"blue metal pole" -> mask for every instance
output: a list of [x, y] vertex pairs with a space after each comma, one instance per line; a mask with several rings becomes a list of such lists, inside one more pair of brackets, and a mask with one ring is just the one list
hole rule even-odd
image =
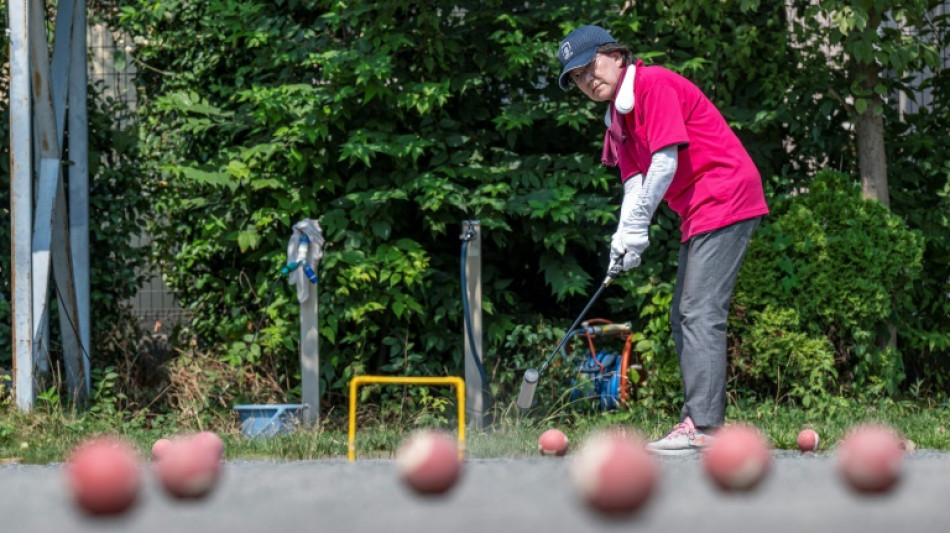
[[89, 226], [89, 187], [87, 93], [88, 72], [87, 68], [86, 15], [86, 0], [76, 0], [72, 35], [71, 58], [69, 64], [68, 87], [68, 121], [70, 166], [68, 170], [69, 176], [69, 231], [71, 258], [78, 313], [78, 322], [82, 355], [86, 398], [91, 394], [91, 328]]

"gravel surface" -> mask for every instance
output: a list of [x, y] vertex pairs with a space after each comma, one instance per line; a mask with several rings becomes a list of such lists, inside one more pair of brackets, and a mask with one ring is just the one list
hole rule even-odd
[[655, 495], [639, 513], [619, 519], [606, 519], [587, 509], [577, 496], [567, 474], [572, 458], [475, 459], [467, 461], [458, 484], [445, 496], [419, 498], [401, 483], [392, 460], [363, 459], [351, 464], [343, 459], [292, 462], [228, 461], [216, 490], [205, 501], [175, 502], [164, 494], [148, 464], [146, 482], [138, 506], [119, 518], [89, 518], [75, 508], [68, 493], [62, 464], [40, 466], [0, 465], [0, 531], [26, 533], [104, 531], [141, 532], [389, 532], [523, 532], [648, 531], [704, 533], [711, 532], [890, 532], [945, 531], [950, 529], [950, 453], [920, 450], [908, 454], [900, 485], [886, 495], [869, 497], [853, 493], [838, 479], [832, 453], [776, 452], [772, 472], [753, 493], [725, 494], [717, 491], [706, 477], [699, 457], [661, 459], [662, 474]]

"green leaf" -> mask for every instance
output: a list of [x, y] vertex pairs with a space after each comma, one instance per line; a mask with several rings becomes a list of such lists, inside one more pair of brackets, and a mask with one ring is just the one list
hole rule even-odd
[[249, 228], [238, 233], [237, 240], [241, 253], [246, 252], [257, 247], [261, 239], [260, 235], [255, 228]]
[[868, 109], [869, 104], [869, 100], [862, 98], [856, 98], [854, 104], [855, 111], [859, 114], [864, 114]]

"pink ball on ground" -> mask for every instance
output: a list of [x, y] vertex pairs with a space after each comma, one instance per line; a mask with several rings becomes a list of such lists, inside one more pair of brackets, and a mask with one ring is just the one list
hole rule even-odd
[[218, 451], [195, 437], [191, 436], [174, 440], [162, 454], [156, 465], [156, 473], [162, 486], [169, 495], [181, 499], [200, 499], [206, 497], [215, 486], [220, 475], [221, 467], [220, 455]]
[[762, 480], [770, 469], [772, 458], [769, 446], [763, 435], [754, 427], [743, 425], [734, 425], [722, 428], [714, 435], [713, 440], [703, 455], [703, 461], [707, 474], [717, 487], [726, 491], [746, 491], [754, 489]]
[[799, 449], [803, 452], [813, 452], [817, 450], [820, 442], [818, 433], [812, 429], [805, 429], [800, 432], [797, 438], [797, 444]]
[[130, 444], [116, 438], [99, 437], [83, 442], [72, 451], [68, 459], [66, 469], [69, 485], [76, 504], [85, 512], [95, 515], [116, 515], [124, 512], [135, 504], [142, 485], [142, 474], [138, 454]]
[[571, 468], [571, 479], [576, 490], [587, 505], [594, 510], [607, 515], [620, 515], [635, 512], [648, 501], [654, 492], [659, 472], [655, 459], [648, 454], [639, 438], [616, 431], [601, 431], [587, 438], [575, 456]]
[[880, 493], [888, 491], [898, 483], [904, 454], [900, 440], [892, 429], [882, 425], [861, 425], [851, 430], [840, 443], [837, 453], [837, 464], [838, 472], [851, 488], [859, 492], [866, 493]]
[[163, 438], [160, 438], [153, 443], [151, 450], [153, 460], [158, 460], [171, 443], [171, 440]]
[[224, 445], [222, 440], [216, 433], [209, 431], [204, 431], [196, 434], [192, 437], [197, 444], [198, 445], [206, 447], [213, 453], [217, 455], [222, 460], [224, 456]]
[[458, 445], [450, 435], [439, 431], [423, 430], [408, 437], [397, 450], [396, 457], [397, 467], [403, 481], [417, 493], [427, 495], [436, 495], [445, 493], [454, 486], [460, 474], [461, 468]]
[[557, 429], [549, 429], [542, 433], [538, 441], [538, 449], [542, 455], [564, 456], [568, 450], [569, 444], [567, 436], [561, 431]]

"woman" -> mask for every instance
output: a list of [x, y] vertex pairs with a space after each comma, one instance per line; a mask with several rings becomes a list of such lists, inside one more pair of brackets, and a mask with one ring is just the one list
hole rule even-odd
[[581, 26], [570, 32], [559, 44], [559, 59], [563, 69], [558, 82], [565, 91], [575, 86], [591, 100], [608, 103], [602, 163], [619, 167], [623, 191], [618, 227], [611, 239], [609, 272], [616, 273], [638, 267], [648, 242], [648, 229], [654, 212], [662, 199], [680, 216], [681, 244], [670, 321], [684, 386], [684, 401], [680, 420], [665, 437], [647, 444], [647, 449], [657, 454], [672, 455], [695, 453], [711, 442], [712, 436], [724, 422], [726, 394], [726, 322], [736, 278], [749, 241], [762, 216], [768, 214], [761, 178], [752, 160], [713, 103], [691, 81], [661, 66], [644, 66], [641, 60], [634, 61], [628, 48], [615, 42], [608, 32], [599, 26]]

